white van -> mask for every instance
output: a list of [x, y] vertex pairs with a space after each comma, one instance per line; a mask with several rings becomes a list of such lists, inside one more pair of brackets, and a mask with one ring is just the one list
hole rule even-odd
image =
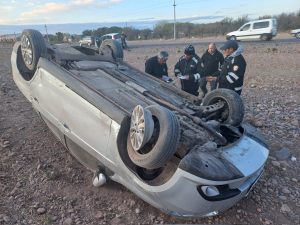
[[237, 31], [234, 31], [227, 34], [226, 37], [227, 40], [237, 40], [256, 39], [260, 39], [266, 41], [268, 41], [272, 39], [277, 33], [277, 20], [275, 19], [265, 19], [261, 20], [258, 20], [249, 22], [240, 27]]

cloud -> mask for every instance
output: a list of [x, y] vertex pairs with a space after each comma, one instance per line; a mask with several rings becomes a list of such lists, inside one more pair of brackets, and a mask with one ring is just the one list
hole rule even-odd
[[[66, 3], [49, 2], [43, 5], [41, 5], [35, 8], [30, 11], [24, 12], [20, 14], [20, 17], [26, 20], [26, 18], [30, 18], [38, 16], [43, 15], [55, 14], [63, 12], [72, 11], [88, 7], [93, 7], [104, 8], [121, 2], [124, 0], [73, 0], [75, 1], [70, 1]], [[29, 1], [30, 4], [33, 1]]]

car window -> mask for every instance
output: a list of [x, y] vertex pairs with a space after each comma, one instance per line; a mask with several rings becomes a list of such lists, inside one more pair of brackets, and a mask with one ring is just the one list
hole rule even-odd
[[269, 26], [269, 21], [264, 21], [266, 22], [258, 22], [253, 24], [253, 29], [257, 29], [266, 28]]
[[250, 24], [246, 24], [245, 26], [240, 29], [240, 31], [246, 31], [250, 29]]

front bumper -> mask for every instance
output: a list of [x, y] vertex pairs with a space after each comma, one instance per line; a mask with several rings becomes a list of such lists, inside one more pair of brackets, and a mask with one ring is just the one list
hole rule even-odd
[[[247, 195], [262, 174], [264, 168], [262, 168], [249, 177], [233, 181], [218, 182], [203, 180], [182, 170], [178, 170], [175, 175], [181, 177], [168, 189], [157, 193], [157, 200], [160, 201], [160, 209], [173, 216], [180, 217], [201, 217], [217, 215], [231, 207]], [[216, 187], [227, 187], [225, 192], [218, 194], [216, 199], [210, 194], [217, 194], [210, 191], [205, 191], [204, 187], [215, 191]], [[226, 191], [234, 194], [230, 195], [227, 195]]]
[[228, 164], [231, 164], [239, 171], [240, 177], [231, 179], [226, 178], [222, 179], [204, 178], [202, 176], [195, 174], [195, 169], [192, 173], [181, 168], [179, 168], [168, 182], [161, 186], [155, 188], [155, 193], [161, 209], [171, 215], [181, 217], [199, 217], [216, 215], [231, 207], [247, 195], [259, 179], [263, 172], [264, 166], [268, 156], [268, 149], [261, 143], [253, 137], [251, 138], [249, 132], [248, 135], [244, 135], [238, 142], [229, 146], [222, 150], [222, 157], [227, 160]]

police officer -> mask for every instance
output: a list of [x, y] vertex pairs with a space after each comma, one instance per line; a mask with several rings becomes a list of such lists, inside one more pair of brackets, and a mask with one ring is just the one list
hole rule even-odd
[[[239, 47], [237, 42], [233, 40], [229, 40], [221, 47], [221, 51], [222, 49], [225, 57], [224, 62], [224, 63], [221, 67], [221, 71], [219, 71], [215, 74], [219, 76], [218, 77], [217, 82], [218, 80], [218, 88], [225, 88], [233, 90], [239, 94], [240, 95], [242, 91], [244, 79], [244, 76], [246, 68], [246, 62], [243, 56], [242, 57], [243, 48]], [[216, 77], [210, 77], [209, 81], [210, 80], [216, 80]]]
[[164, 76], [168, 76], [168, 68], [166, 63], [168, 59], [168, 53], [165, 51], [160, 51], [157, 55], [150, 58], [145, 62], [145, 72], [152, 75], [157, 78], [161, 78], [160, 79]]
[[181, 89], [187, 92], [196, 96], [198, 96], [200, 92], [198, 92], [201, 74], [203, 74], [203, 70], [201, 58], [197, 55], [195, 53], [195, 49], [193, 45], [189, 45], [185, 48], [184, 53], [184, 55], [180, 57], [179, 61], [176, 64], [174, 68], [174, 72], [176, 77], [180, 79], [181, 83]]

